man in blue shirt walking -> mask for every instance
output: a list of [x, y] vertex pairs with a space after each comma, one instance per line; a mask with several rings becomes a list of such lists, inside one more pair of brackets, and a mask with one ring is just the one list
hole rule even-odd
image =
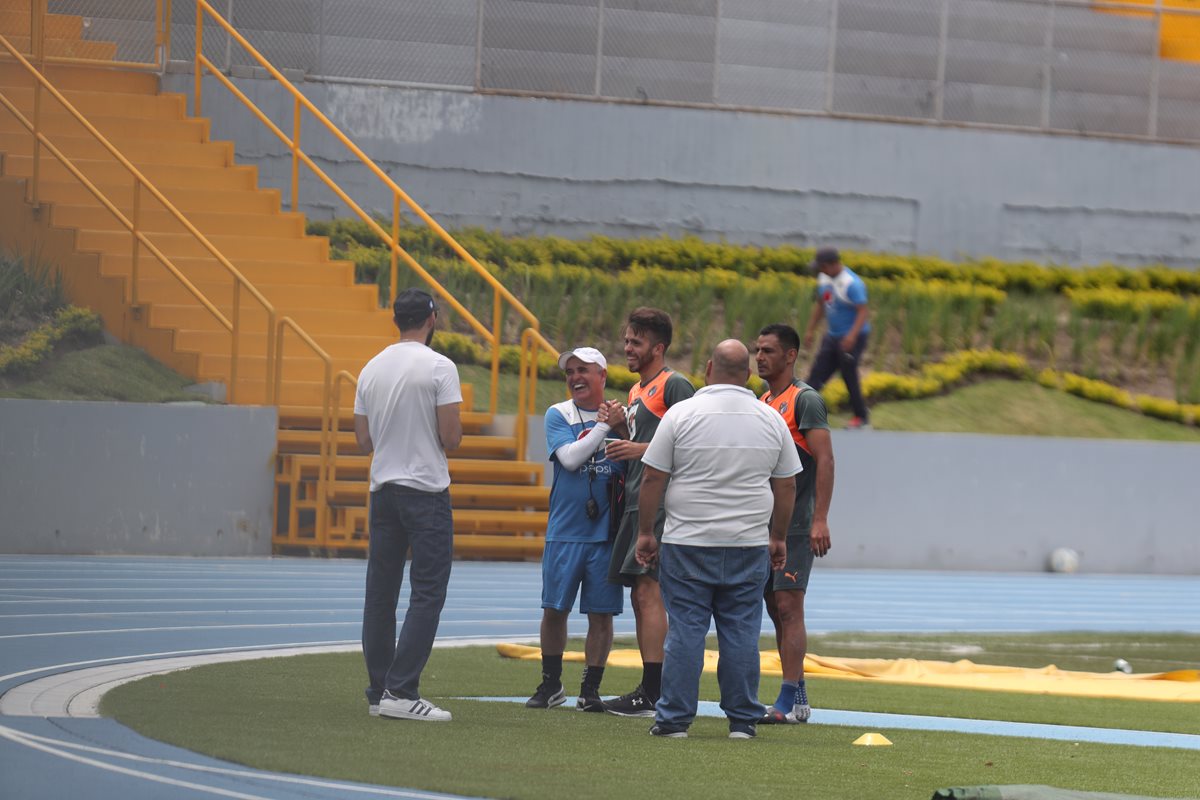
[[816, 328], [824, 318], [828, 326], [806, 382], [814, 389], [819, 391], [836, 370], [840, 373], [847, 388], [854, 417], [845, 425], [849, 429], [869, 428], [869, 415], [862, 393], [859, 375], [859, 363], [868, 341], [870, 330], [868, 319], [867, 290], [862, 279], [842, 264], [837, 250], [830, 247], [817, 249], [811, 268], [817, 276], [817, 296], [804, 336], [804, 348], [810, 349]]
[[547, 446], [554, 469], [542, 566], [542, 618], [540, 636], [542, 655], [542, 682], [525, 705], [530, 708], [552, 708], [566, 701], [562, 680], [562, 659], [566, 642], [568, 617], [580, 591], [580, 611], [588, 616], [588, 631], [585, 646], [586, 666], [576, 707], [580, 711], [604, 712], [599, 688], [613, 639], [613, 616], [623, 610], [623, 588], [606, 580], [611, 557], [609, 483], [624, 470], [623, 464], [605, 458], [605, 439], [611, 430], [610, 421], [620, 414], [620, 402], [605, 403], [604, 395], [607, 361], [595, 348], [582, 347], [563, 353], [558, 364], [563, 369], [570, 398], [549, 407], [544, 418]]

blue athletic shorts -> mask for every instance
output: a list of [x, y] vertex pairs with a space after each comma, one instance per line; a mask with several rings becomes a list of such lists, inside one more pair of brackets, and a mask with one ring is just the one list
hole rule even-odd
[[571, 610], [582, 585], [579, 609], [581, 613], [596, 613], [619, 614], [623, 611], [623, 590], [621, 586], [608, 583], [607, 576], [612, 548], [611, 542], [564, 542], [550, 541], [545, 543], [542, 561], [542, 607], [563, 611]]

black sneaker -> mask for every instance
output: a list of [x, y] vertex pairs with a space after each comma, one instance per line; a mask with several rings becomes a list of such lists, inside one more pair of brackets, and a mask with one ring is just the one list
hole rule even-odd
[[539, 686], [532, 697], [525, 704], [527, 708], [549, 709], [565, 703], [565, 693], [561, 683], [550, 683], [543, 681]]
[[729, 724], [729, 739], [751, 739], [756, 737], [756, 727], [754, 723], [731, 721]]
[[651, 727], [650, 732], [652, 736], [667, 738], [687, 738], [688, 734], [687, 729], [663, 724], [656, 724]]
[[582, 687], [576, 703], [576, 710], [586, 712], [605, 712], [604, 703], [596, 689], [584, 686]]
[[636, 689], [625, 695], [603, 702], [603, 708], [608, 713], [625, 717], [653, 717], [655, 713], [654, 704], [645, 693], [643, 687], [639, 685]]

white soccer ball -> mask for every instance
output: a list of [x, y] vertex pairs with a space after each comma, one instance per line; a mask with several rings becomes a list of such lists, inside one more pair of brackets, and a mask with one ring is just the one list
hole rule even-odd
[[1049, 557], [1048, 566], [1049, 570], [1056, 573], [1073, 573], [1077, 571], [1080, 561], [1080, 556], [1076, 551], [1070, 548], [1061, 547], [1053, 550]]
[[1132, 666], [1124, 658], [1117, 658], [1114, 662], [1113, 667], [1113, 671], [1127, 674], [1131, 674], [1133, 671]]

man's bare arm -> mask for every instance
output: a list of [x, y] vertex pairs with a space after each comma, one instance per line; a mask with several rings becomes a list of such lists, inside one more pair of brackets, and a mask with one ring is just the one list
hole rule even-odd
[[436, 406], [437, 421], [439, 438], [444, 451], [455, 450], [460, 446], [463, 434], [461, 418], [461, 403], [452, 403], [445, 405]]
[[370, 455], [373, 451], [373, 442], [369, 430], [368, 416], [356, 414], [354, 416], [354, 429], [356, 441], [361, 453], [365, 455]]
[[830, 507], [834, 484], [835, 466], [830, 430], [814, 428], [803, 432], [816, 462], [814, 509], [814, 514], [810, 540], [812, 551], [816, 556], [824, 556], [831, 547], [831, 542], [827, 519]]

